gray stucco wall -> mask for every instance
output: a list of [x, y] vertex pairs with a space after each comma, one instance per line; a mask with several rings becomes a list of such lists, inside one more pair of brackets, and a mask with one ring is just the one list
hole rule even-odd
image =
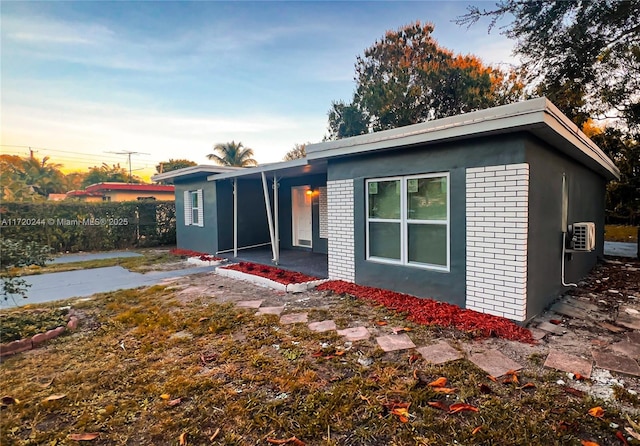
[[[475, 139], [425, 148], [418, 146], [412, 148], [357, 157], [330, 160], [328, 164], [328, 181], [354, 178], [354, 215], [356, 283], [403, 292], [422, 297], [429, 297], [465, 307], [466, 211], [466, 185], [465, 168], [471, 167], [524, 162], [525, 152], [522, 135], [493, 136], [490, 140]], [[450, 272], [443, 272], [408, 266], [384, 264], [366, 260], [366, 245], [365, 234], [366, 216], [365, 179], [436, 172], [450, 172]]]
[[[206, 181], [206, 176], [199, 180], [177, 181], [175, 183], [176, 225], [177, 246], [182, 249], [186, 249], [213, 254], [217, 249], [217, 235], [215, 230], [217, 223], [216, 196], [216, 188], [214, 183]], [[204, 227], [184, 225], [184, 192], [190, 190], [196, 190], [203, 189], [203, 199]]]
[[589, 253], [575, 253], [567, 257], [565, 277], [566, 282], [577, 282], [595, 266], [598, 257], [602, 257], [604, 242], [605, 179], [594, 172], [561, 154], [552, 150], [548, 145], [530, 136], [526, 142], [526, 160], [530, 166], [529, 225], [528, 262], [528, 294], [527, 317], [529, 319], [540, 313], [562, 292], [561, 279], [562, 219], [562, 174], [566, 174], [568, 185], [568, 223], [583, 222], [595, 222], [597, 236], [596, 251]]

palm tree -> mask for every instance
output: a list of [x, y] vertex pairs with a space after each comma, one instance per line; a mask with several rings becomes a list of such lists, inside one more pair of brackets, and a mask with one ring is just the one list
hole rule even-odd
[[237, 143], [233, 141], [229, 143], [220, 143], [215, 145], [213, 150], [217, 153], [207, 154], [207, 158], [215, 162], [220, 165], [238, 167], [244, 167], [255, 166], [259, 163], [253, 158], [254, 154], [252, 149], [244, 147], [241, 142]]

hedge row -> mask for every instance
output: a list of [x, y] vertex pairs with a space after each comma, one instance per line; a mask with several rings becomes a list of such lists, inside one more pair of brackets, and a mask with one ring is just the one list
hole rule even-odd
[[49, 202], [39, 203], [5, 202], [0, 205], [0, 237], [34, 241], [48, 245], [57, 252], [93, 251], [164, 245], [175, 245], [176, 239], [175, 203], [161, 201], [139, 202], [114, 202], [96, 203], [74, 202]]

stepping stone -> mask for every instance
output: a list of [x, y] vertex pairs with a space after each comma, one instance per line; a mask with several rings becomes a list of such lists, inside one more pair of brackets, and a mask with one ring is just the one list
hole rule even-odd
[[561, 327], [557, 325], [552, 324], [549, 322], [543, 321], [536, 327], [539, 329], [557, 335], [563, 335], [565, 330]]
[[498, 377], [505, 375], [508, 371], [521, 369], [522, 366], [496, 350], [490, 349], [481, 353], [477, 353], [470, 355], [469, 360], [478, 367], [486, 372], [491, 376]]
[[435, 344], [418, 348], [417, 350], [427, 362], [435, 364], [440, 364], [460, 359], [464, 357], [463, 353], [457, 350], [445, 341], [441, 341]]
[[256, 313], [256, 316], [261, 315], [269, 314], [280, 315], [284, 310], [284, 306], [280, 306], [278, 307], [260, 307]]
[[620, 325], [635, 330], [640, 330], [640, 319], [631, 315], [627, 313], [620, 311], [619, 315], [615, 322]]
[[280, 321], [281, 324], [285, 325], [289, 324], [302, 323], [306, 323], [308, 320], [308, 313], [304, 312], [305, 313], [292, 313], [281, 316]]
[[535, 328], [528, 328], [531, 333], [533, 337], [533, 339], [537, 341], [542, 339], [549, 333], [546, 331], [541, 329]]
[[544, 364], [545, 367], [552, 368], [570, 373], [578, 373], [586, 378], [590, 378], [592, 370], [592, 361], [583, 359], [576, 356], [560, 352], [556, 350], [551, 350]]
[[389, 352], [399, 350], [414, 348], [416, 347], [412, 340], [405, 334], [399, 334], [397, 335], [390, 335], [378, 337], [377, 336], [376, 340], [378, 344], [385, 352]]
[[566, 298], [565, 303], [583, 310], [593, 312], [599, 311], [599, 307], [597, 305], [584, 301], [572, 298]]
[[597, 367], [629, 375], [640, 376], [640, 367], [636, 361], [625, 356], [620, 356], [609, 353], [594, 351], [592, 351], [592, 355], [596, 362]]
[[337, 330], [337, 332], [340, 336], [344, 336], [348, 341], [353, 341], [364, 340], [368, 339], [372, 335], [366, 327], [352, 327], [354, 328], [349, 328], [341, 330]]
[[615, 352], [631, 358], [635, 359], [640, 357], [640, 344], [630, 342], [626, 341], [622, 341], [611, 345], [611, 349]]
[[583, 310], [563, 302], [552, 305], [551, 310], [559, 314], [573, 318], [582, 319], [587, 319], [588, 317], [587, 313]]
[[308, 326], [310, 330], [318, 332], [324, 332], [334, 330], [336, 330], [336, 325], [334, 321], [332, 320], [326, 320], [324, 321], [309, 323]]
[[243, 308], [259, 308], [262, 303], [265, 301], [261, 300], [249, 300], [247, 301], [239, 301], [235, 303], [236, 307]]

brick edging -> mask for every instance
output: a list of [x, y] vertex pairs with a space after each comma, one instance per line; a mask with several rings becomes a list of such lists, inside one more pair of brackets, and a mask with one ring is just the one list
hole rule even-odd
[[75, 316], [71, 316], [65, 326], [60, 326], [54, 329], [41, 333], [39, 333], [31, 337], [14, 341], [4, 344], [0, 344], [0, 358], [11, 355], [30, 350], [40, 345], [46, 341], [53, 339], [59, 336], [67, 330], [72, 331], [76, 331], [78, 324], [78, 318]]

